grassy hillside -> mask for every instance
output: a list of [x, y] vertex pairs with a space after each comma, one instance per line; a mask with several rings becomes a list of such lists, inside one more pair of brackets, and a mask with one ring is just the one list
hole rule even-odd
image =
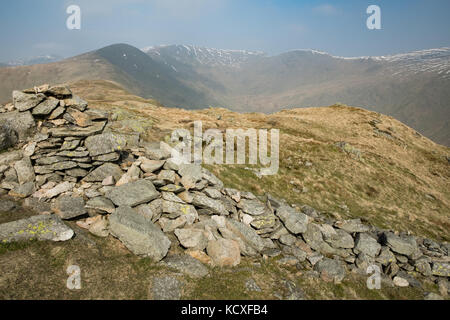
[[[124, 124], [138, 126], [144, 138], [154, 141], [165, 139], [175, 128], [187, 128], [192, 130], [193, 121], [202, 120], [204, 129], [215, 128], [223, 130], [227, 128], [280, 128], [280, 169], [277, 175], [259, 178], [245, 166], [219, 166], [210, 168], [229, 186], [248, 190], [258, 194], [268, 192], [298, 204], [308, 204], [336, 217], [360, 217], [379, 227], [390, 228], [395, 224], [395, 229], [442, 240], [449, 240], [450, 218], [450, 149], [435, 143], [393, 118], [358, 108], [339, 105], [328, 107], [286, 110], [270, 115], [255, 113], [240, 114], [224, 109], [209, 109], [194, 111], [164, 108], [153, 100], [148, 100], [129, 94], [114, 83], [101, 81], [84, 81], [71, 84], [72, 89], [90, 102], [91, 106], [110, 110], [119, 114], [119, 121], [113, 125], [120, 127]], [[337, 146], [338, 142], [348, 142], [344, 149]], [[140, 120], [147, 119], [145, 129]]]

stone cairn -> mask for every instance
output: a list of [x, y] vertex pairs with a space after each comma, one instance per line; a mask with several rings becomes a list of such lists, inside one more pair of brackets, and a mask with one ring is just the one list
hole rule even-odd
[[[190, 275], [207, 275], [205, 264], [222, 267], [239, 265], [242, 256], [267, 259], [272, 258], [281, 265], [289, 265], [315, 273], [326, 281], [341, 282], [349, 271], [366, 275], [367, 267], [377, 265], [385, 284], [400, 286], [420, 286], [424, 276], [447, 286], [450, 273], [450, 245], [406, 234], [401, 234], [363, 224], [360, 219], [334, 221], [309, 206], [295, 207], [268, 194], [258, 197], [251, 193], [224, 187], [223, 183], [209, 171], [196, 164], [177, 164], [163, 145], [141, 142], [133, 144], [120, 134], [106, 131], [109, 116], [106, 112], [87, 108], [88, 104], [64, 86], [43, 87], [13, 92], [13, 103], [0, 110], [0, 139], [5, 147], [17, 146], [0, 154], [0, 190], [14, 197], [24, 199], [23, 204], [41, 213], [34, 217], [0, 225], [0, 241], [7, 242], [36, 238], [44, 240], [63, 241], [71, 239], [75, 232], [62, 220], [76, 220], [77, 225], [100, 237], [111, 235], [119, 239], [133, 253], [184, 270], [191, 264]], [[179, 247], [185, 250], [185, 255], [168, 254], [170, 248]]]

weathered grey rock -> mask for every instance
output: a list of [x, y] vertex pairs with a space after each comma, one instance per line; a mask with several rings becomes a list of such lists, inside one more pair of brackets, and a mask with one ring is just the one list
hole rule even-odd
[[163, 200], [162, 203], [162, 213], [167, 217], [173, 219], [177, 218], [181, 216], [186, 216], [186, 218], [191, 217], [187, 220], [194, 222], [198, 216], [198, 214], [194, 207], [191, 205], [186, 204], [182, 203]]
[[287, 246], [290, 246], [294, 244], [296, 240], [296, 239], [293, 235], [289, 234], [284, 234], [280, 236], [279, 241], [281, 243]]
[[369, 231], [368, 227], [362, 223], [360, 219], [354, 219], [350, 220], [338, 221], [335, 224], [336, 227], [344, 230], [350, 233], [358, 232], [361, 233]]
[[376, 257], [376, 262], [377, 262], [385, 266], [389, 265], [391, 263], [395, 263], [396, 261], [395, 255], [394, 255], [388, 247], [384, 246], [383, 246], [378, 257]]
[[209, 187], [207, 188], [206, 188], [202, 191], [209, 197], [215, 199], [220, 199], [222, 196], [222, 194], [218, 189]]
[[112, 152], [114, 153], [110, 153], [102, 155], [92, 157], [93, 162], [94, 161], [109, 162], [114, 162], [119, 160], [120, 158], [120, 154], [116, 152]]
[[17, 174], [19, 184], [24, 184], [30, 182], [34, 182], [35, 178], [35, 173], [31, 161], [29, 157], [25, 157], [21, 160], [16, 162], [14, 166], [15, 169]]
[[264, 203], [258, 200], [255, 200], [241, 199], [238, 204], [238, 206], [243, 212], [253, 216], [256, 216], [261, 215], [268, 212], [268, 209]]
[[279, 222], [276, 216], [275, 215], [270, 213], [271, 214], [266, 214], [252, 217], [252, 222], [251, 220], [250, 225], [256, 229], [260, 230], [274, 228]]
[[230, 267], [237, 266], [240, 262], [240, 248], [238, 242], [232, 240], [220, 238], [221, 239], [210, 241], [207, 246], [207, 253], [211, 258], [215, 266], [224, 267]]
[[32, 111], [33, 116], [45, 116], [50, 115], [55, 108], [59, 105], [59, 100], [57, 99], [46, 99], [34, 108]]
[[208, 170], [204, 168], [202, 168], [202, 179], [204, 179], [208, 181], [209, 185], [213, 186], [219, 189], [222, 189], [224, 185], [223, 186], [223, 182], [219, 179], [212, 173]]
[[228, 215], [229, 213], [224, 204], [221, 200], [219, 200], [213, 199], [201, 193], [195, 193], [193, 197], [192, 202], [193, 205], [202, 209], [206, 209], [210, 211], [212, 215], [213, 214], [224, 215]]
[[65, 151], [73, 150], [79, 147], [81, 140], [77, 139], [73, 140], [71, 140], [69, 141], [65, 140], [60, 150]]
[[281, 220], [287, 229], [294, 234], [298, 234], [306, 232], [309, 221], [309, 217], [302, 213], [289, 206], [283, 204], [278, 208], [276, 210], [276, 214]]
[[53, 198], [65, 192], [69, 191], [73, 189], [75, 185], [75, 183], [65, 181], [57, 185], [53, 188], [49, 190], [48, 190], [42, 194], [42, 198]]
[[61, 106], [59, 106], [55, 108], [48, 117], [49, 120], [53, 120], [56, 119], [62, 115], [63, 115], [66, 110], [66, 108]]
[[186, 254], [180, 255], [171, 255], [166, 257], [162, 262], [163, 264], [168, 266], [191, 277], [195, 278], [199, 278], [207, 276], [209, 272], [206, 266], [205, 266], [198, 260]]
[[35, 130], [35, 121], [33, 117], [29, 111], [23, 112], [14, 111], [11, 112], [0, 114], [0, 125], [7, 125], [7, 127], [15, 132], [20, 140], [24, 140], [29, 137], [31, 137]]
[[72, 97], [72, 93], [70, 89], [66, 86], [62, 85], [56, 85], [49, 88], [42, 92], [45, 94], [45, 95], [57, 98], [58, 99], [63, 99], [70, 98]]
[[14, 210], [17, 206], [16, 202], [10, 200], [4, 199], [0, 199], [0, 212], [8, 212]]
[[166, 161], [164, 160], [150, 160], [146, 158], [142, 157], [141, 157], [137, 160], [140, 161], [141, 161], [141, 163], [140, 167], [144, 172], [149, 173], [153, 173], [153, 172], [158, 170], [163, 167]]
[[106, 125], [106, 121], [102, 122], [95, 122], [91, 125], [86, 127], [82, 127], [74, 126], [73, 125], [60, 127], [50, 128], [49, 133], [54, 137], [86, 137], [101, 133]]
[[[175, 219], [170, 219], [163, 217], [159, 218], [158, 223], [161, 227], [163, 231], [163, 232], [167, 233], [172, 232], [179, 228], [182, 228], [187, 224], [188, 220], [185, 216], [181, 216]], [[192, 224], [192, 220], [191, 223], [189, 224]]]
[[112, 152], [124, 150], [126, 146], [126, 140], [119, 135], [112, 133], [103, 133], [105, 134], [91, 136], [85, 139], [85, 145], [88, 150], [91, 157], [99, 156], [100, 155], [112, 153]]
[[414, 266], [416, 271], [427, 277], [430, 277], [432, 274], [432, 270], [429, 261], [429, 259], [422, 257], [415, 261], [414, 262]]
[[320, 252], [324, 254], [334, 254], [336, 253], [336, 249], [332, 248], [328, 243], [324, 241], [322, 233], [320, 228], [317, 224], [311, 223], [307, 225], [307, 229], [302, 235], [307, 244], [313, 249]]
[[67, 107], [74, 108], [80, 111], [85, 111], [88, 105], [89, 104], [78, 96], [73, 94], [72, 95], [70, 98], [64, 99], [65, 106]]
[[7, 149], [17, 144], [19, 139], [18, 134], [12, 129], [11, 129], [9, 125], [5, 124], [1, 124], [0, 127], [0, 151], [6, 150]]
[[148, 180], [140, 180], [133, 182], [119, 186], [114, 188], [110, 191], [105, 194], [105, 197], [109, 198], [117, 206], [128, 206], [132, 207], [136, 206], [140, 204], [147, 203], [155, 199], [159, 196], [159, 192], [155, 188], [152, 182]]
[[75, 169], [70, 169], [65, 171], [66, 175], [77, 178], [81, 178], [85, 177], [88, 173], [88, 171], [84, 169], [80, 168], [73, 168]]
[[167, 237], [151, 220], [142, 215], [137, 214], [131, 207], [125, 207], [118, 207], [115, 212], [109, 217], [110, 228], [110, 232], [116, 237], [123, 242], [128, 249], [137, 255], [149, 257], [158, 262], [166, 256], [171, 244], [170, 240]]
[[179, 300], [181, 297], [181, 283], [176, 278], [168, 276], [163, 277], [157, 277], [153, 279], [152, 286], [152, 296], [153, 300]]
[[102, 216], [91, 224], [88, 229], [90, 233], [98, 237], [102, 237], [103, 238], [108, 236], [109, 234], [109, 225], [108, 221], [106, 217]]
[[391, 232], [384, 232], [381, 238], [381, 243], [385, 244], [391, 248], [391, 250], [395, 252], [403, 255], [410, 256], [417, 250], [417, 244], [413, 239], [409, 238], [402, 238], [398, 236]]
[[450, 263], [446, 262], [443, 262], [433, 261], [432, 272], [433, 275], [443, 277], [450, 277]]
[[319, 217], [319, 213], [313, 208], [307, 205], [304, 205], [301, 207], [301, 211], [307, 215], [313, 218], [317, 218]]
[[71, 229], [62, 222], [60, 218], [54, 215], [38, 215], [29, 218], [3, 224], [0, 225], [0, 242], [4, 243], [28, 240], [36, 239], [37, 240], [64, 241], [71, 239], [75, 233]]
[[180, 176], [184, 178], [188, 178], [190, 180], [195, 183], [201, 180], [202, 180], [203, 176], [202, 168], [200, 165], [194, 164], [181, 164], [180, 163], [178, 172]]
[[71, 158], [81, 158], [86, 157], [90, 154], [86, 151], [83, 151], [71, 150], [69, 151], [62, 151], [57, 153], [56, 156], [59, 156]]
[[13, 91], [13, 94], [12, 94], [14, 106], [16, 109], [22, 112], [29, 110], [33, 108], [43, 101], [46, 97], [42, 94], [27, 94], [20, 91]]
[[340, 282], [343, 280], [346, 275], [346, 269], [340, 261], [334, 259], [324, 258], [317, 262], [314, 266], [314, 270], [319, 272], [322, 278], [329, 281]]
[[381, 245], [377, 242], [378, 241], [366, 233], [358, 233], [356, 237], [356, 243], [355, 250], [364, 253], [369, 256], [373, 257], [377, 256], [381, 249]]
[[181, 244], [185, 248], [191, 248], [199, 250], [204, 250], [208, 244], [208, 240], [204, 231], [204, 230], [192, 228], [185, 228], [183, 229], [176, 229], [174, 232]]
[[66, 220], [78, 217], [86, 214], [87, 212], [83, 198], [79, 197], [69, 196], [60, 196], [56, 201], [53, 207], [53, 211], [59, 216], [63, 219]]
[[[235, 240], [239, 239], [242, 241], [238, 241], [240, 245], [241, 252], [245, 255], [254, 255], [254, 252], [259, 253], [265, 248], [265, 244], [261, 237], [256, 233], [254, 229], [238, 221], [230, 219], [226, 219], [226, 228], [231, 231], [234, 236], [231, 240]], [[222, 232], [225, 230], [220, 229], [222, 234], [224, 238], [228, 238], [228, 236]]]
[[175, 183], [175, 181], [176, 175], [174, 171], [170, 170], [161, 170], [161, 171], [158, 175], [158, 180], [161, 180], [165, 182], [166, 183]]
[[11, 191], [10, 189], [9, 195], [15, 197], [21, 198], [25, 198], [31, 196], [35, 191], [35, 186], [34, 182], [28, 182], [23, 184], [15, 186]]
[[353, 238], [350, 234], [345, 231], [341, 229], [335, 229], [333, 234], [329, 236], [324, 236], [325, 241], [329, 244], [334, 248], [342, 248], [351, 249], [355, 246]]
[[120, 179], [123, 174], [123, 173], [122, 169], [118, 165], [111, 163], [105, 163], [88, 174], [83, 180], [83, 181], [90, 182], [101, 182], [105, 179], [111, 176], [117, 181]]
[[59, 161], [61, 162], [57, 162], [50, 165], [40, 166], [36, 166], [34, 167], [35, 173], [40, 174], [46, 174], [51, 173], [57, 171], [62, 171], [75, 168], [78, 166], [78, 163], [74, 161]]
[[85, 208], [89, 210], [93, 210], [96, 213], [108, 213], [112, 214], [115, 210], [115, 207], [112, 201], [103, 196], [99, 196], [88, 200], [85, 206]]

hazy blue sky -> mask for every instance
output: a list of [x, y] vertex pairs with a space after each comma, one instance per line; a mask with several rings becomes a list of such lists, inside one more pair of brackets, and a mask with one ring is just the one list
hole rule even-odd
[[[293, 49], [311, 48], [342, 56], [379, 55], [404, 52], [421, 49], [450, 46], [450, 0], [393, 0], [379, 1], [349, 0], [333, 1], [305, 0], [88, 0], [15, 0], [3, 2], [0, 12], [0, 38], [1, 42], [0, 61], [5, 61], [45, 54], [57, 54], [67, 57], [115, 43], [126, 43], [139, 47], [162, 44], [191, 44], [216, 48], [257, 50], [275, 54]], [[80, 5], [82, 12], [82, 30], [67, 30], [66, 25], [66, 8], [72, 4]], [[366, 26], [366, 8], [372, 4], [380, 5], [382, 15], [382, 30], [368, 30]]]

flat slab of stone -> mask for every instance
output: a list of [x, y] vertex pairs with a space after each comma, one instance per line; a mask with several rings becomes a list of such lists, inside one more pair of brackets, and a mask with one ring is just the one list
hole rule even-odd
[[45, 99], [45, 95], [41, 94], [30, 94], [24, 93], [20, 91], [13, 91], [13, 102], [16, 109], [22, 112], [29, 110], [33, 108], [43, 101]]
[[139, 214], [130, 207], [120, 207], [109, 217], [110, 228], [111, 234], [118, 238], [130, 251], [137, 255], [149, 257], [156, 261], [162, 260], [166, 255], [171, 245], [170, 241], [160, 228], [153, 224], [149, 218]]
[[139, 180], [134, 182], [128, 183], [114, 188], [105, 194], [105, 197], [109, 199], [117, 206], [127, 206], [134, 207], [141, 204], [150, 202], [158, 197], [159, 193], [156, 189], [151, 181], [147, 180]]
[[82, 197], [66, 196], [60, 196], [56, 201], [52, 209], [58, 215], [63, 219], [66, 220], [78, 217], [86, 214], [87, 212], [85, 207], [85, 203]]
[[30, 240], [32, 240], [66, 241], [72, 238], [74, 234], [73, 230], [66, 226], [58, 216], [54, 215], [37, 215], [29, 218], [11, 222], [0, 225], [0, 242], [5, 243]]
[[50, 134], [54, 137], [86, 137], [97, 134], [102, 132], [106, 124], [106, 120], [102, 122], [94, 122], [91, 126], [83, 127], [72, 126], [60, 127], [56, 127], [49, 130]]
[[123, 150], [126, 146], [126, 140], [119, 135], [111, 133], [103, 133], [105, 134], [90, 136], [85, 141], [85, 145], [88, 150], [91, 157], [93, 157], [118, 151]]

